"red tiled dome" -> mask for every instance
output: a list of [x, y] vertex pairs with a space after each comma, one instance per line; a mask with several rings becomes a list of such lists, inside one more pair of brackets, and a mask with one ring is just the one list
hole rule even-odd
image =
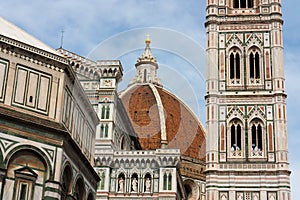
[[205, 162], [205, 132], [200, 122], [185, 104], [174, 95], [160, 87], [152, 84], [146, 84], [142, 85], [133, 85], [122, 92], [120, 96], [122, 101], [131, 121], [135, 131], [137, 134], [143, 150], [153, 150], [161, 147], [161, 143], [166, 143], [166, 148], [179, 148], [183, 156], [199, 159]]

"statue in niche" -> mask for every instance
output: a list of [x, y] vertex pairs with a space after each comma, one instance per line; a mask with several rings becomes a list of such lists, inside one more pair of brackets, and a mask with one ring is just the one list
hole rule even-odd
[[149, 177], [147, 177], [145, 182], [145, 186], [146, 190], [144, 191], [149, 192], [150, 192], [151, 186], [151, 181]]
[[121, 192], [124, 192], [124, 181], [123, 177], [120, 177], [119, 182], [119, 190], [117, 191]]
[[132, 191], [137, 192], [138, 184], [138, 182], [136, 178], [133, 178], [132, 183]]

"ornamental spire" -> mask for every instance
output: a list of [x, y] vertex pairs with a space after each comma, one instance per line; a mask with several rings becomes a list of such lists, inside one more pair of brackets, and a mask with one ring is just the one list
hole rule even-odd
[[156, 59], [152, 54], [150, 47], [151, 40], [150, 39], [148, 34], [147, 37], [145, 41], [146, 46], [142, 55], [137, 59], [137, 63], [135, 64], [136, 70], [136, 75], [131, 81], [129, 85], [134, 84], [138, 84], [143, 83], [141, 84], [149, 83], [154, 84], [162, 87], [160, 79], [157, 77], [157, 73], [158, 65]]
[[137, 63], [137, 64], [141, 62], [152, 62], [156, 63], [156, 59], [152, 54], [152, 52], [150, 48], [150, 44], [151, 42], [150, 37], [148, 34], [147, 37], [145, 41], [146, 46], [144, 51], [142, 55], [138, 58]]

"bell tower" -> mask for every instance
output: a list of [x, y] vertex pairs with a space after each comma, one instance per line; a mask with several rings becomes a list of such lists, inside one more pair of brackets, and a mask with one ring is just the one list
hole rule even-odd
[[281, 0], [207, 0], [206, 14], [207, 13], [205, 26], [207, 35], [207, 78], [206, 85], [207, 89], [206, 100], [207, 118], [206, 122], [207, 128], [207, 174], [206, 178], [207, 194], [206, 200], [290, 200], [290, 173], [288, 159], [288, 138], [286, 120], [286, 101], [283, 54]]

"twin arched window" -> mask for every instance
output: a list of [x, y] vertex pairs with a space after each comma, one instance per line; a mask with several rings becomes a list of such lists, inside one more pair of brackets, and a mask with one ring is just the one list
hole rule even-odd
[[102, 108], [101, 115], [101, 119], [109, 119], [110, 111], [110, 107], [108, 106], [103, 105]]
[[103, 125], [105, 124], [101, 124], [100, 129], [100, 138], [107, 138], [108, 136], [108, 127], [109, 129], [108, 124]]
[[[258, 119], [253, 119], [255, 120], [252, 120], [249, 126], [248, 133], [248, 143], [250, 146], [250, 148], [248, 148], [251, 157], [258, 157], [263, 156], [264, 143], [263, 142], [264, 137], [263, 136], [264, 130], [262, 121]], [[242, 156], [242, 152], [245, 144], [243, 144], [244, 139], [243, 138], [245, 133], [243, 133], [242, 128], [243, 126], [240, 120], [234, 120], [231, 124], [229, 128], [230, 134], [229, 132], [230, 140], [229, 138], [230, 156], [233, 157], [238, 157]]]
[[[262, 77], [260, 53], [258, 49], [256, 48], [251, 48], [248, 55], [247, 62], [247, 66], [248, 70], [247, 71], [248, 83], [251, 84], [260, 84], [261, 82], [259, 79]], [[239, 84], [243, 82], [242, 80], [243, 68], [242, 69], [243, 64], [242, 55], [239, 50], [235, 48], [229, 54], [229, 74], [230, 84]]]
[[172, 175], [170, 171], [170, 173], [166, 172], [165, 171], [163, 178], [163, 189], [166, 190], [172, 190]]
[[255, 0], [233, 0], [233, 8], [252, 8], [254, 7], [254, 3], [253, 1]]

